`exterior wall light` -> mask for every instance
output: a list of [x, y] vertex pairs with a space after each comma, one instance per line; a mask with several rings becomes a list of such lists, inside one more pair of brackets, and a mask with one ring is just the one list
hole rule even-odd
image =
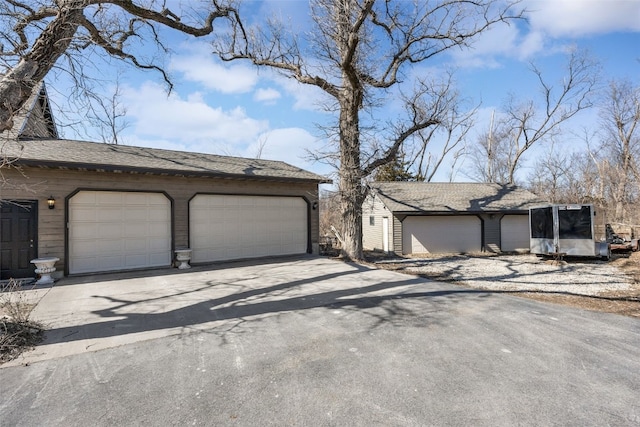
[[315, 210], [318, 208], [318, 202], [316, 201], [314, 201], [312, 205], [312, 209]]
[[47, 202], [49, 209], [54, 209], [55, 207], [55, 200], [53, 196], [50, 196], [47, 200]]

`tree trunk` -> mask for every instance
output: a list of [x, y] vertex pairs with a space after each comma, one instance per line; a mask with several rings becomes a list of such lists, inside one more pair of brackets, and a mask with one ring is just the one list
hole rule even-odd
[[348, 259], [357, 260], [363, 259], [362, 235], [362, 213], [361, 209], [364, 201], [364, 194], [362, 182], [362, 171], [360, 155], [359, 110], [362, 100], [362, 92], [358, 88], [346, 83], [339, 101], [341, 105], [340, 111], [339, 126], [341, 158], [339, 173], [339, 181], [344, 243], [342, 251], [342, 255]]
[[2, 103], [0, 107], [0, 132], [11, 129], [13, 125], [13, 115], [22, 108], [31, 95], [34, 88], [46, 75], [53, 67], [55, 63], [68, 49], [79, 26], [80, 19], [87, 1], [63, 1], [58, 14], [47, 26], [42, 32], [34, 44], [32, 50], [23, 57], [18, 64], [7, 73], [0, 81], [0, 99]]

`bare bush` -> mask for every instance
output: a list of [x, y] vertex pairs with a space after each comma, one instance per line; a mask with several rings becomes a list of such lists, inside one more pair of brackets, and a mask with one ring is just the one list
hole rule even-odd
[[4, 363], [16, 358], [25, 351], [33, 347], [43, 339], [43, 327], [38, 323], [30, 319], [31, 313], [35, 305], [28, 301], [26, 293], [19, 282], [12, 279], [6, 285], [2, 285], [0, 296], [0, 363]]

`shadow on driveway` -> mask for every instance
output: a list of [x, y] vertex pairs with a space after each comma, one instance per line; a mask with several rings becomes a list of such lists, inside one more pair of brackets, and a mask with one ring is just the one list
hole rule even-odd
[[[315, 308], [368, 310], [378, 323], [394, 321], [393, 316], [407, 316], [406, 307], [398, 307], [401, 301], [409, 299], [429, 300], [439, 297], [466, 295], [489, 295], [484, 291], [451, 287], [415, 277], [359, 265], [318, 258], [309, 258], [270, 264], [245, 264], [227, 269], [202, 270], [181, 275], [158, 276], [110, 281], [105, 276], [99, 286], [92, 285], [101, 295], [92, 294], [84, 306], [92, 307], [88, 312], [95, 317], [94, 321], [63, 326], [53, 325], [47, 332], [43, 345], [57, 344], [83, 340], [108, 338], [153, 331], [190, 328], [194, 329], [213, 322], [252, 320], [285, 312], [310, 310]], [[63, 311], [75, 302], [55, 301]], [[149, 289], [149, 279], [161, 283], [160, 278], [164, 284]], [[42, 303], [52, 303], [56, 296], [52, 295]], [[79, 284], [75, 286], [91, 286], [87, 283]], [[176, 286], [181, 281], [187, 285]]]

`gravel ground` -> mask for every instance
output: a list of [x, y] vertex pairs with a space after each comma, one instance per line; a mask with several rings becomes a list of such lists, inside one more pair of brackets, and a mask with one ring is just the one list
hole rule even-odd
[[630, 289], [633, 283], [632, 279], [626, 275], [616, 266], [604, 261], [577, 259], [565, 261], [544, 260], [532, 255], [504, 255], [496, 256], [453, 255], [424, 258], [412, 258], [378, 259], [373, 262], [379, 268], [386, 268], [443, 280], [456, 282], [473, 288], [498, 291], [543, 292], [593, 296], [608, 292], [618, 292]]

